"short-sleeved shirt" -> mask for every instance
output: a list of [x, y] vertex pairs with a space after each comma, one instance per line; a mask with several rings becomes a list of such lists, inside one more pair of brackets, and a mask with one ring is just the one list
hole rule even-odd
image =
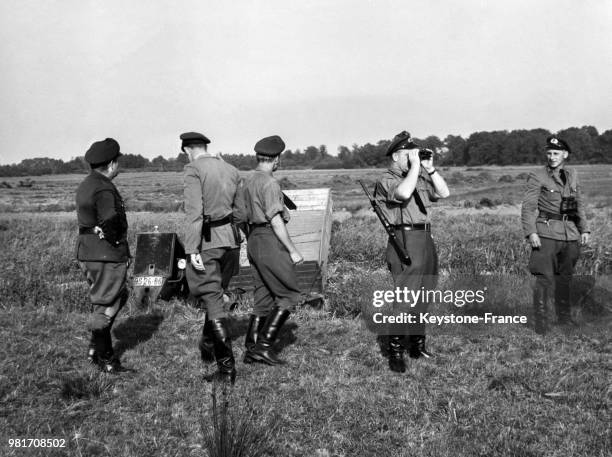
[[395, 194], [397, 188], [406, 177], [394, 163], [376, 183], [375, 192], [375, 198], [381, 203], [381, 207], [387, 218], [392, 225], [409, 224], [417, 224], [430, 222], [429, 209], [432, 203], [438, 200], [432, 180], [424, 168], [421, 166], [414, 193], [406, 200], [399, 200]]
[[208, 243], [203, 236], [203, 215], [210, 216], [211, 221], [219, 221], [233, 214], [239, 176], [238, 170], [219, 157], [207, 156], [198, 158], [184, 167], [185, 232], [185, 254], [192, 254], [202, 250], [224, 247], [234, 248], [238, 246], [230, 223], [211, 227], [211, 239]]
[[263, 171], [255, 170], [244, 178], [241, 188], [241, 194], [240, 199], [242, 202], [244, 210], [244, 222], [251, 224], [261, 224], [270, 222], [273, 217], [280, 213], [284, 221], [288, 222], [290, 218], [288, 210], [284, 207], [283, 196], [279, 183], [270, 173]]
[[[536, 233], [541, 237], [565, 241], [574, 241], [580, 239], [580, 234], [589, 231], [585, 213], [585, 209], [576, 171], [562, 165], [554, 169], [547, 166], [541, 168], [530, 174], [526, 183], [521, 215], [522, 225], [525, 236]], [[541, 212], [560, 215], [562, 197], [575, 197], [577, 205], [577, 220], [560, 220], [550, 219], [541, 214]]]

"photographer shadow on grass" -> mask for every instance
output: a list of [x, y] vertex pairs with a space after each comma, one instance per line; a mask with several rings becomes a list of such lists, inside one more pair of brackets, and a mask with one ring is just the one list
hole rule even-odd
[[149, 340], [158, 329], [165, 316], [158, 312], [156, 313], [139, 315], [130, 317], [124, 321], [117, 324], [113, 329], [113, 333], [117, 341], [114, 346], [115, 353], [118, 357], [122, 356], [124, 352], [135, 347], [139, 344]]

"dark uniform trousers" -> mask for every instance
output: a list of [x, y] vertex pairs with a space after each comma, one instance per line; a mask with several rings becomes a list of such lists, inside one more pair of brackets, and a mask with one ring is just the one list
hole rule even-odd
[[110, 262], [80, 261], [79, 265], [85, 275], [90, 289], [89, 293], [93, 311], [89, 318], [88, 327], [92, 334], [92, 343], [101, 356], [108, 358], [113, 352], [111, 334], [111, 329], [117, 315], [127, 301], [129, 294], [126, 284], [127, 266], [126, 262]]
[[224, 308], [223, 297], [223, 292], [229, 285], [231, 279], [239, 270], [239, 262], [240, 248], [214, 248], [205, 250], [200, 252], [205, 271], [197, 271], [189, 261], [186, 270], [186, 275], [191, 294], [203, 300], [208, 314], [207, 320], [213, 320], [227, 317], [227, 312]]
[[580, 253], [579, 241], [565, 241], [540, 237], [541, 247], [537, 249], [532, 249], [529, 265], [529, 270], [536, 278], [535, 295], [541, 294], [542, 297], [546, 297], [548, 291], [554, 287], [555, 295], [555, 304], [557, 315], [561, 317], [569, 317], [570, 311], [569, 295], [571, 278]]
[[289, 253], [270, 227], [254, 227], [248, 238], [247, 250], [249, 262], [253, 265], [254, 298], [255, 302], [253, 313], [257, 316], [267, 316], [275, 306], [282, 310], [294, 311], [298, 303], [300, 296], [295, 266], [291, 260]]
[[[422, 286], [427, 290], [433, 289], [437, 286], [438, 258], [434, 242], [430, 231], [396, 229], [396, 233], [399, 243], [403, 245], [411, 260], [410, 265], [403, 263], [399, 257], [396, 250], [390, 242], [387, 246], [386, 257], [388, 267], [393, 277], [395, 288], [414, 290], [420, 290]], [[395, 302], [394, 307], [394, 313], [406, 312], [416, 316], [415, 323], [410, 325], [400, 324], [390, 324], [388, 328], [388, 334], [393, 335], [425, 335], [425, 324], [420, 323], [419, 314], [427, 311], [427, 302], [421, 301], [413, 305]]]

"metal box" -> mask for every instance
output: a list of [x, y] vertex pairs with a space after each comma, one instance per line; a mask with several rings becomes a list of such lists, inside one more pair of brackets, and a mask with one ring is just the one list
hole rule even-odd
[[136, 251], [134, 261], [132, 285], [136, 302], [145, 304], [154, 302], [159, 298], [166, 300], [175, 295], [188, 295], [188, 289], [184, 270], [186, 265], [184, 248], [176, 233], [163, 233], [155, 231], [136, 234]]

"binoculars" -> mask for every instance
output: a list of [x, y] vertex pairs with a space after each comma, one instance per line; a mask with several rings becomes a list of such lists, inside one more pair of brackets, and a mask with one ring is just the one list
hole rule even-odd
[[568, 197], [562, 197], [560, 208], [560, 213], [570, 216], [577, 216], [577, 202], [575, 196], [570, 196]]
[[419, 157], [421, 161], [431, 159], [433, 155], [433, 151], [430, 149], [419, 149]]

